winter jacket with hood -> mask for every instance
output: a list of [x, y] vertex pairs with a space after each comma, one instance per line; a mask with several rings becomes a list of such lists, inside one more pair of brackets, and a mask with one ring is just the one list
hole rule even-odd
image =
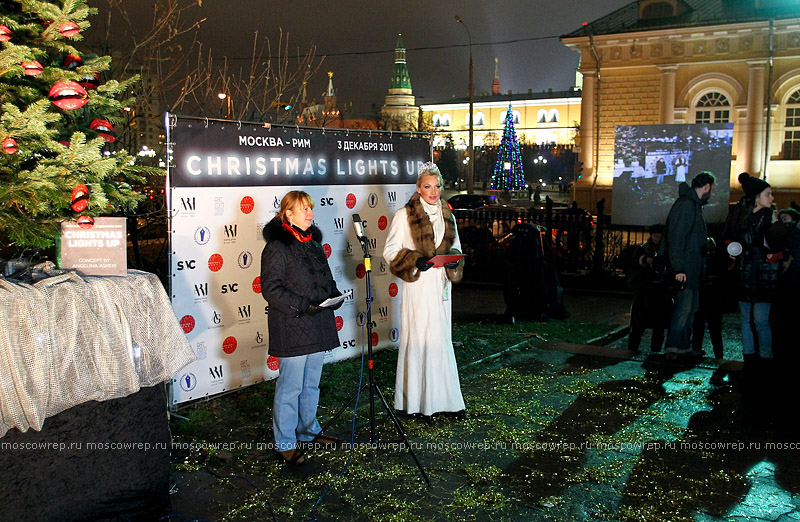
[[288, 357], [304, 355], [332, 349], [340, 345], [332, 309], [325, 309], [313, 314], [306, 313], [310, 304], [318, 304], [329, 297], [340, 295], [321, 245], [322, 234], [318, 228], [312, 225], [309, 229], [311, 241], [301, 242], [289, 231], [284, 228], [281, 220], [275, 218], [264, 227], [263, 232], [266, 243], [261, 255], [261, 293], [269, 305], [268, 320], [269, 342], [269, 354], [278, 357]]
[[670, 210], [665, 226], [665, 231], [660, 248], [659, 253], [666, 256], [670, 267], [673, 273], [686, 273], [686, 287], [690, 289], [699, 290], [702, 284], [705, 267], [705, 253], [707, 238], [707, 226], [702, 210], [704, 203], [699, 197], [696, 190], [692, 188], [687, 183], [683, 182], [679, 184], [679, 196]]

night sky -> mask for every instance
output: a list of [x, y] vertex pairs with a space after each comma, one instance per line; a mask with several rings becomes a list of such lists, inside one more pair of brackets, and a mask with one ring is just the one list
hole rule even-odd
[[[397, 33], [403, 33], [412, 85], [418, 105], [467, 95], [469, 54], [467, 31], [454, 18], [461, 15], [472, 36], [476, 94], [490, 91], [494, 70], [494, 57], [498, 58], [502, 92], [565, 90], [573, 85], [579, 54], [566, 48], [558, 37], [619, 8], [633, 0], [567, 0], [560, 2], [549, 0], [498, 0], [494, 1], [460, 0], [429, 1], [294, 0], [287, 2], [256, 0], [202, 0], [202, 6], [190, 11], [197, 18], [207, 18], [200, 33], [204, 45], [212, 47], [215, 57], [227, 56], [232, 66], [250, 57], [254, 30], [276, 42], [279, 28], [289, 33], [291, 46], [305, 49], [315, 43], [318, 56], [327, 55], [319, 71], [309, 84], [308, 95], [319, 102], [327, 84], [327, 71], [333, 71], [340, 109], [352, 101], [355, 112], [367, 112], [372, 104], [382, 106], [390, 84]], [[127, 2], [129, 12], [146, 20], [150, 1]], [[89, 0], [90, 5], [101, 7], [99, 2]]]

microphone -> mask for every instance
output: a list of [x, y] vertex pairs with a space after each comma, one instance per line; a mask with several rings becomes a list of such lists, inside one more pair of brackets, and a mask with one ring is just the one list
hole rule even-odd
[[353, 214], [353, 224], [355, 232], [357, 239], [362, 240], [366, 240], [366, 235], [364, 230], [365, 226], [361, 219], [359, 214]]

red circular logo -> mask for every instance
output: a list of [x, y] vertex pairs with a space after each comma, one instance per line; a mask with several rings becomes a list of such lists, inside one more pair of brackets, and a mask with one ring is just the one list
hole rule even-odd
[[274, 371], [278, 370], [279, 366], [279, 361], [277, 357], [273, 356], [268, 356], [267, 363], [268, 368], [273, 371]]
[[180, 324], [185, 334], [189, 333], [194, 329], [195, 325], [195, 319], [190, 315], [184, 315], [180, 320]]
[[372, 344], [373, 346], [377, 346], [379, 341], [379, 337], [377, 332], [373, 332], [372, 335]]
[[353, 193], [349, 193], [346, 198], [346, 205], [348, 209], [352, 209], [355, 207], [356, 203], [356, 197]]
[[241, 199], [240, 206], [241, 211], [245, 214], [249, 214], [254, 208], [254, 202], [253, 198], [249, 196], [246, 196]]
[[342, 329], [344, 321], [343, 321], [342, 317], [336, 315], [335, 320], [337, 331], [339, 331]]
[[391, 283], [389, 286], [389, 293], [391, 297], [396, 297], [398, 293], [398, 287], [396, 283]]
[[323, 249], [327, 258], [329, 258], [332, 252], [332, 250], [331, 246], [327, 243], [326, 243], [324, 244], [323, 245]]
[[386, 216], [381, 216], [378, 221], [378, 226], [381, 231], [385, 230], [386, 229], [388, 224], [388, 220]]
[[237, 341], [235, 337], [229, 335], [223, 342], [223, 349], [224, 353], [228, 354], [232, 354], [236, 350], [237, 346]]
[[223, 264], [223, 259], [221, 255], [217, 253], [210, 255], [208, 261], [208, 265], [209, 269], [213, 272], [218, 272], [222, 268]]
[[260, 276], [258, 276], [253, 280], [252, 284], [252, 288], [255, 293], [260, 294], [261, 294], [262, 290], [261, 289], [261, 285]]
[[364, 278], [366, 271], [364, 264], [359, 264], [356, 269], [356, 276], [360, 279]]

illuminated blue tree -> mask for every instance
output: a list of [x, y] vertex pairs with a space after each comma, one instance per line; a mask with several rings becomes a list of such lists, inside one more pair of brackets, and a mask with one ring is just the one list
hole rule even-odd
[[516, 134], [511, 104], [506, 113], [504, 132], [498, 152], [491, 183], [491, 188], [497, 190], [523, 190], [525, 186], [522, 158], [519, 142]]

